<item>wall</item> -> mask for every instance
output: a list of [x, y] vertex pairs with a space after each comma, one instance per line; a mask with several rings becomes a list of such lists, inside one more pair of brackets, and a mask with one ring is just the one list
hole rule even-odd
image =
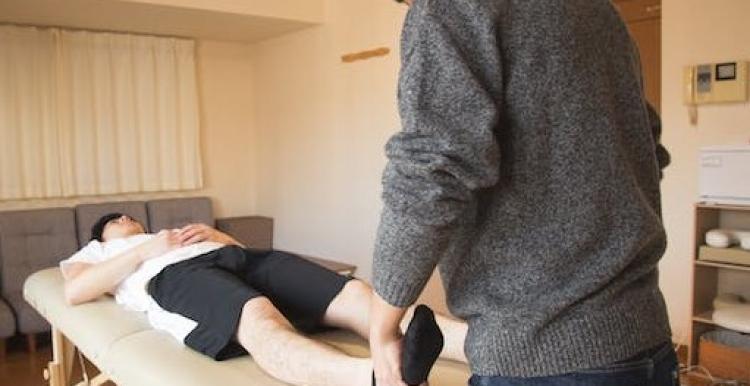
[[[398, 62], [396, 45], [404, 9], [387, 1], [352, 0], [348, 1], [331, 0], [326, 2], [327, 20], [325, 25], [257, 44], [255, 48], [256, 91], [258, 96], [256, 108], [257, 126], [264, 144], [260, 154], [261, 172], [258, 208], [260, 212], [273, 216], [276, 221], [276, 244], [285, 248], [352, 262], [358, 264], [360, 274], [369, 277], [373, 241], [380, 207], [380, 174], [385, 164], [383, 149], [386, 140], [399, 126], [395, 103]], [[373, 48], [386, 45], [395, 51], [389, 56], [351, 64], [342, 64], [340, 58], [343, 53]]]
[[669, 247], [661, 266], [662, 287], [667, 298], [676, 340], [687, 341], [689, 330], [691, 289], [690, 285], [693, 236], [693, 207], [698, 195], [697, 157], [699, 148], [704, 146], [728, 144], [747, 144], [750, 140], [750, 104], [742, 104], [700, 107], [699, 122], [694, 128], [688, 123], [687, 109], [682, 104], [682, 69], [683, 65], [739, 59], [750, 60], [750, 47], [747, 43], [747, 19], [750, 14], [750, 3], [746, 0], [724, 0], [709, 2], [702, 0], [663, 0], [663, 49], [662, 114], [664, 129], [664, 142], [672, 154], [672, 164], [667, 170], [663, 185], [664, 218], [669, 237]]
[[182, 196], [209, 196], [213, 198], [216, 217], [252, 214], [256, 208], [253, 191], [255, 178], [254, 152], [247, 149], [257, 142], [251, 129], [253, 117], [252, 53], [248, 46], [239, 44], [203, 41], [198, 44], [197, 52], [198, 72], [201, 100], [201, 140], [204, 177], [204, 189], [186, 192], [120, 195], [40, 200], [0, 201], [0, 210], [24, 209], [74, 205], [83, 202], [98, 202], [114, 200], [135, 200]]
[[[352, 263], [358, 266], [357, 276], [370, 279], [374, 239], [381, 208], [381, 174], [385, 165], [384, 144], [400, 127], [396, 103], [396, 87], [399, 64], [399, 38], [406, 7], [389, 0], [326, 0], [327, 12], [325, 25], [255, 44], [256, 104], [256, 121], [260, 137], [258, 203], [259, 213], [275, 217], [275, 243], [277, 247]], [[391, 48], [390, 56], [343, 65], [340, 55], [382, 46]], [[432, 279], [422, 300], [445, 312], [444, 296], [438, 280]]]

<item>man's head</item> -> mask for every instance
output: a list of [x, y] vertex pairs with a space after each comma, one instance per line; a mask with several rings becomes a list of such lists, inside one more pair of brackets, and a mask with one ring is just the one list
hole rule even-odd
[[101, 217], [91, 228], [91, 240], [104, 241], [145, 233], [145, 229], [140, 223], [129, 216], [121, 213], [111, 213]]

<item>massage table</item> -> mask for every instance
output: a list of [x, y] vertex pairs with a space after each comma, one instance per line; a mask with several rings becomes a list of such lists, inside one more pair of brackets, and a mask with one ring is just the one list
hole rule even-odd
[[[34, 273], [25, 281], [23, 291], [24, 297], [52, 326], [53, 357], [44, 373], [51, 386], [73, 385], [88, 386], [100, 385], [109, 380], [120, 386], [196, 386], [200, 385], [243, 386], [279, 386], [285, 384], [269, 376], [260, 369], [249, 356], [218, 362], [212, 360], [184, 346], [166, 333], [152, 329], [142, 313], [127, 311], [108, 296], [86, 304], [70, 307], [64, 300], [63, 278], [58, 268], [51, 268]], [[468, 366], [456, 362], [439, 360], [430, 376], [430, 385], [435, 386], [447, 386], [466, 385], [470, 374]], [[314, 339], [328, 343], [354, 356], [368, 356], [367, 342], [349, 332], [336, 331], [315, 335]], [[77, 360], [76, 349], [101, 371], [95, 378], [74, 382], [70, 379], [73, 365]]]

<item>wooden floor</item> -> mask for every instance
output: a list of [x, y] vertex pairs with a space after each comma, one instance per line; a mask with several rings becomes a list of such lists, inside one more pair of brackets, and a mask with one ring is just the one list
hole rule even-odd
[[[36, 353], [31, 354], [27, 348], [26, 341], [23, 337], [19, 337], [11, 338], [8, 343], [7, 352], [5, 361], [0, 361], [0, 386], [42, 386], [47, 384], [43, 377], [43, 372], [52, 357], [50, 338], [44, 334], [38, 335]], [[82, 380], [80, 368], [76, 359], [72, 379], [75, 380]], [[90, 377], [95, 376], [98, 372], [94, 366], [87, 362], [86, 365]], [[114, 386], [114, 382], [105, 384]]]
[[37, 341], [37, 353], [33, 355], [28, 352], [25, 340], [20, 337], [11, 338], [8, 342], [6, 357], [4, 362], [0, 363], [0, 386], [40, 386], [45, 384], [43, 377], [43, 370], [51, 359], [51, 352], [49, 338], [43, 339], [40, 337]]

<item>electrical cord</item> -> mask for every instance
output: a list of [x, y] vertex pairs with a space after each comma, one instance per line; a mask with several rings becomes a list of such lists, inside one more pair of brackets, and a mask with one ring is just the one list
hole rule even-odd
[[711, 386], [750, 386], [750, 383], [737, 380], [725, 379], [719, 378], [712, 375], [709, 370], [704, 367], [699, 365], [693, 366], [681, 366], [680, 370], [681, 374], [686, 374], [698, 370], [698, 373], [703, 377], [709, 380]]
[[[686, 374], [698, 370], [698, 372], [701, 376], [710, 381], [710, 386], [750, 386], [750, 382], [740, 381], [741, 380], [724, 379], [713, 376], [708, 369], [703, 366], [698, 365], [694, 366], [689, 366], [680, 364], [680, 374]], [[676, 353], [678, 352], [680, 348], [688, 345], [681, 343], [683, 339], [676, 339], [673, 345]], [[678, 338], [682, 338], [680, 335]]]

